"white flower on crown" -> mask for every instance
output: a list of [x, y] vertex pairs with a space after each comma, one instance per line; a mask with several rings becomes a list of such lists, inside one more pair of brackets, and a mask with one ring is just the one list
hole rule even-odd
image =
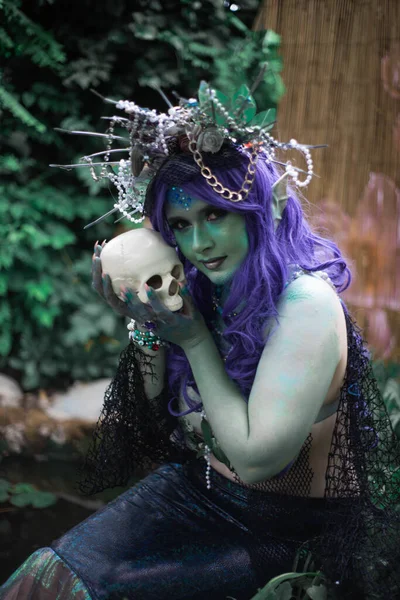
[[178, 106], [176, 106], [168, 109], [168, 113], [171, 117], [176, 119], [182, 116], [183, 112], [183, 111], [182, 107]]

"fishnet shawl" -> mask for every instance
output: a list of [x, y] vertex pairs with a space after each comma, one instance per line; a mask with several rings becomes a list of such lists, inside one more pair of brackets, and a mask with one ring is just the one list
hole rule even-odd
[[[348, 361], [329, 453], [324, 497], [326, 501], [323, 511], [325, 524], [322, 535], [309, 540], [300, 550], [297, 557], [297, 570], [302, 571], [306, 559], [311, 562], [313, 569], [321, 570], [329, 580], [331, 597], [340, 600], [386, 600], [400, 598], [400, 441], [393, 432], [389, 416], [373, 374], [370, 358], [359, 329], [344, 306], [348, 340]], [[304, 444], [299, 456], [287, 473], [251, 487], [255, 490], [282, 494], [280, 507], [275, 516], [287, 523], [297, 521], [301, 528], [301, 502], [296, 510], [296, 502], [310, 495], [313, 473], [308, 461], [312, 440], [311, 433]], [[283, 549], [277, 543], [265, 545], [260, 532], [259, 554], [255, 558], [259, 571], [270, 559], [284, 560]], [[255, 493], [252, 504], [255, 517], [254, 526], [262, 520], [264, 513], [271, 515], [268, 495], [264, 503], [259, 493]], [[290, 502], [285, 498], [289, 493], [292, 497]]]
[[[313, 568], [321, 570], [330, 581], [332, 597], [344, 600], [352, 598], [384, 600], [400, 597], [400, 521], [398, 509], [400, 502], [400, 441], [394, 434], [385, 405], [373, 375], [369, 357], [359, 330], [345, 309], [348, 340], [348, 362], [330, 449], [326, 474], [325, 505], [323, 510], [324, 532], [301, 547], [296, 560], [299, 572], [303, 569], [302, 558], [311, 555]], [[88, 494], [119, 485], [125, 485], [133, 473], [169, 461], [184, 462], [194, 454], [185, 448], [183, 435], [167, 410], [168, 398], [165, 392], [150, 402], [145, 396], [142, 369], [151, 374], [151, 359], [131, 343], [122, 354], [116, 376], [106, 392], [104, 405], [82, 473], [81, 490]], [[301, 529], [302, 518], [301, 503], [309, 497], [313, 475], [308, 459], [312, 438], [310, 433], [292, 467], [284, 475], [253, 486], [254, 496], [248, 508], [254, 517], [254, 531], [260, 542], [258, 555], [254, 559], [259, 571], [270, 559], [279, 560], [279, 553], [284, 552], [279, 544], [264, 544], [270, 517], [296, 524]], [[279, 499], [271, 511], [271, 493]]]
[[[333, 579], [341, 582], [340, 598], [357, 598], [355, 591], [360, 590], [360, 598], [387, 599], [400, 597], [399, 541], [400, 537], [400, 441], [394, 433], [387, 410], [373, 375], [371, 362], [359, 329], [345, 310], [348, 336], [348, 360], [345, 381], [341, 391], [341, 398], [328, 461], [325, 496], [328, 500], [328, 507], [334, 507], [327, 522], [326, 533], [313, 543], [315, 554], [320, 556], [320, 565], [323, 571]], [[341, 506], [342, 519], [337, 519], [337, 506]]]
[[150, 401], [147, 397], [144, 388], [144, 374], [155, 377], [150, 357], [131, 342], [121, 354], [116, 374], [105, 393], [104, 404], [86, 458], [80, 470], [79, 490], [87, 496], [117, 486], [125, 486], [133, 475], [152, 469], [156, 465], [171, 460], [181, 460], [185, 450], [178, 450], [179, 444], [172, 445], [170, 439], [177, 421], [166, 410], [168, 400], [165, 391]]

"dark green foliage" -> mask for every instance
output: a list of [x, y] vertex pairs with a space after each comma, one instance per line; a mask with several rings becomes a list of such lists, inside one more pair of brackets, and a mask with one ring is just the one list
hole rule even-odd
[[400, 364], [391, 362], [387, 363], [380, 360], [373, 361], [373, 371], [378, 383], [379, 388], [381, 392], [390, 417], [391, 425], [397, 436], [400, 438]]
[[235, 39], [230, 43], [226, 53], [218, 55], [215, 60], [217, 74], [215, 82], [216, 87], [223, 90], [231, 89], [236, 90], [245, 83], [251, 84], [257, 77], [260, 67], [268, 63], [268, 68], [260, 84], [254, 94], [254, 98], [257, 106], [257, 112], [271, 108], [276, 109], [278, 102], [286, 91], [280, 75], [283, 68], [283, 62], [278, 53], [281, 36], [270, 30], [266, 32], [262, 31], [252, 32], [243, 40]]
[[0, 503], [8, 502], [15, 507], [20, 508], [28, 506], [32, 506], [34, 508], [46, 508], [55, 504], [57, 500], [56, 496], [50, 492], [45, 492], [37, 490], [35, 487], [28, 483], [20, 483], [13, 485], [5, 479], [0, 479]]
[[303, 573], [286, 573], [275, 578], [268, 582], [266, 586], [259, 590], [257, 594], [250, 599], [252, 600], [335, 600], [331, 594], [328, 595], [328, 591], [323, 574], [316, 572], [305, 572]]
[[126, 342], [125, 323], [95, 295], [90, 286], [90, 267], [93, 243], [116, 234], [113, 219], [85, 232], [83, 226], [110, 209], [112, 200], [107, 189], [91, 181], [85, 169], [72, 173], [48, 168], [49, 163], [74, 163], [83, 155], [102, 148], [92, 140], [60, 135], [54, 128], [101, 130], [105, 127], [99, 117], [113, 110], [90, 93], [89, 88], [97, 88], [100, 93], [117, 98], [131, 98], [144, 105], [165, 109], [164, 101], [151, 86], [162, 87], [170, 98], [174, 89], [187, 98], [194, 94], [201, 78], [220, 82], [227, 70], [225, 62], [235, 49], [242, 48], [254, 70], [263, 58], [258, 50], [251, 59], [246, 39], [259, 4], [258, 0], [243, 1], [239, 12], [233, 13], [223, 0], [176, 1], [138, 0], [133, 4], [124, 0], [108, 0], [104, 2], [54, 0], [0, 0], [0, 115], [2, 125], [0, 139], [0, 369], [17, 377], [25, 389], [66, 386], [75, 379], [90, 379], [113, 374], [119, 353]]

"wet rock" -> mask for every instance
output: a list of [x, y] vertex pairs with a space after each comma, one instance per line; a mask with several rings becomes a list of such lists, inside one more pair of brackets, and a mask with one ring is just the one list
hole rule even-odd
[[97, 422], [100, 414], [103, 403], [105, 391], [110, 382], [109, 378], [87, 383], [77, 382], [68, 390], [62, 393], [56, 393], [51, 399], [49, 406], [45, 409], [47, 414], [58, 421], [62, 422], [67, 420], [76, 419], [92, 423]]
[[18, 407], [22, 400], [23, 396], [23, 392], [16, 381], [9, 377], [3, 374], [0, 374], [0, 407]]
[[35, 395], [28, 394], [13, 405], [9, 402], [5, 405], [0, 405], [0, 452], [4, 455], [19, 454], [29, 456], [33, 456], [39, 460], [55, 459], [74, 460], [79, 458], [86, 453], [94, 427], [99, 417], [103, 403], [104, 393], [109, 383], [107, 378], [89, 383], [77, 383], [64, 393], [58, 393], [50, 397], [42, 390]]

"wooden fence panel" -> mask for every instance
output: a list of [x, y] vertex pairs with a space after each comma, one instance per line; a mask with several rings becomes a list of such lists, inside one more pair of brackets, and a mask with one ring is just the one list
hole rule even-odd
[[282, 140], [296, 139], [308, 143], [327, 143], [330, 148], [314, 151], [315, 171], [321, 179], [314, 178], [305, 194], [312, 204], [308, 209], [317, 227], [324, 227], [331, 238], [335, 239], [351, 262], [355, 281], [345, 296], [378, 356], [400, 361], [400, 1], [394, 0], [264, 0], [254, 28], [270, 28], [282, 35], [283, 79], [288, 90], [279, 107], [278, 137]]

